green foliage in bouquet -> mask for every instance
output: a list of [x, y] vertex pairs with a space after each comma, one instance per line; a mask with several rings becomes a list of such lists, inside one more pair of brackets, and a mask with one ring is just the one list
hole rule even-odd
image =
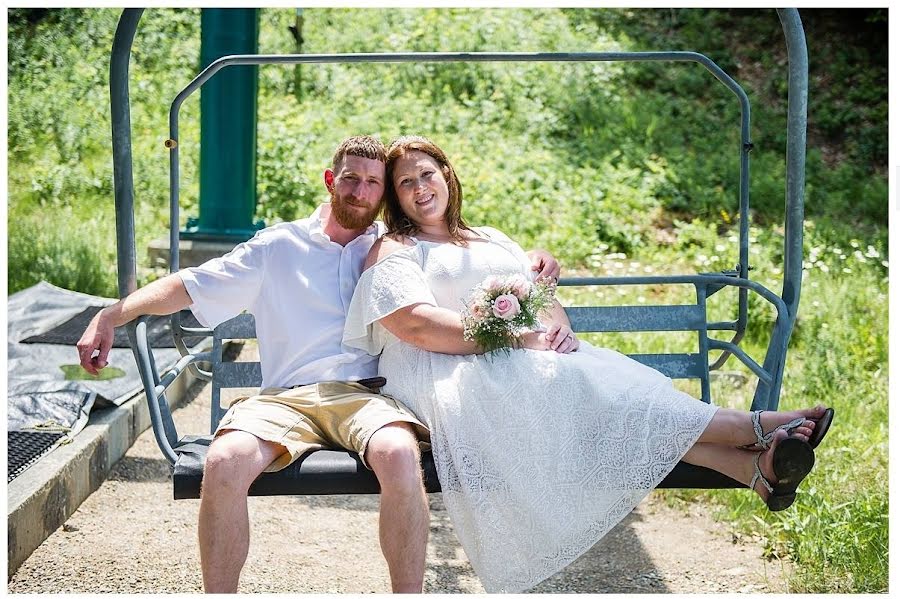
[[510, 348], [521, 348], [521, 336], [524, 332], [541, 328], [539, 317], [551, 308], [555, 295], [555, 283], [547, 281], [530, 282], [521, 274], [503, 277], [491, 276], [474, 288], [462, 312], [465, 338], [476, 343], [486, 354], [501, 349], [508, 353]]

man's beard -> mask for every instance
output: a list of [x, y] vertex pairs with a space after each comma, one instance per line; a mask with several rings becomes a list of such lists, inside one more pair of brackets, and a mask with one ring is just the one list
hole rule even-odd
[[377, 216], [381, 206], [380, 203], [367, 212], [360, 212], [354, 208], [359, 206], [348, 206], [346, 200], [339, 198], [333, 193], [331, 195], [331, 209], [336, 221], [344, 228], [350, 230], [356, 230], [368, 228], [374, 221]]

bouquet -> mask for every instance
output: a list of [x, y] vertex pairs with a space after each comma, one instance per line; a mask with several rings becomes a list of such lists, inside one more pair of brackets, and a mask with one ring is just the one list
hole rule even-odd
[[507, 352], [512, 348], [521, 347], [520, 335], [524, 332], [540, 327], [539, 316], [551, 307], [554, 299], [556, 286], [555, 282], [545, 281], [531, 283], [522, 273], [508, 276], [490, 276], [473, 289], [462, 311], [462, 318], [465, 339], [476, 343], [487, 353], [501, 348]]

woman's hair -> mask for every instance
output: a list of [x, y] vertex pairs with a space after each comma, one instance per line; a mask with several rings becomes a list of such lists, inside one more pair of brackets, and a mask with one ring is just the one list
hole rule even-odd
[[451, 240], [465, 245], [465, 239], [462, 234], [461, 230], [469, 230], [461, 215], [462, 191], [458, 177], [444, 152], [433, 142], [422, 136], [402, 136], [392, 141], [387, 151], [386, 164], [384, 215], [383, 219], [388, 232], [408, 236], [412, 236], [418, 231], [418, 227], [404, 213], [400, 205], [393, 182], [393, 171], [397, 161], [411, 151], [419, 151], [425, 153], [436, 161], [448, 186], [449, 198], [446, 216]]

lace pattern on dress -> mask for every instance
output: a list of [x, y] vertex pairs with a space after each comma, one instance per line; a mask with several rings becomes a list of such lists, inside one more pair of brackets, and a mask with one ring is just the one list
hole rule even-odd
[[421, 253], [417, 245], [396, 252], [382, 259], [363, 273], [359, 281], [348, 311], [343, 340], [343, 344], [365, 350], [372, 355], [378, 355], [389, 341], [394, 337], [377, 321], [404, 307], [420, 303], [436, 305], [436, 301], [425, 279], [421, 264]]

